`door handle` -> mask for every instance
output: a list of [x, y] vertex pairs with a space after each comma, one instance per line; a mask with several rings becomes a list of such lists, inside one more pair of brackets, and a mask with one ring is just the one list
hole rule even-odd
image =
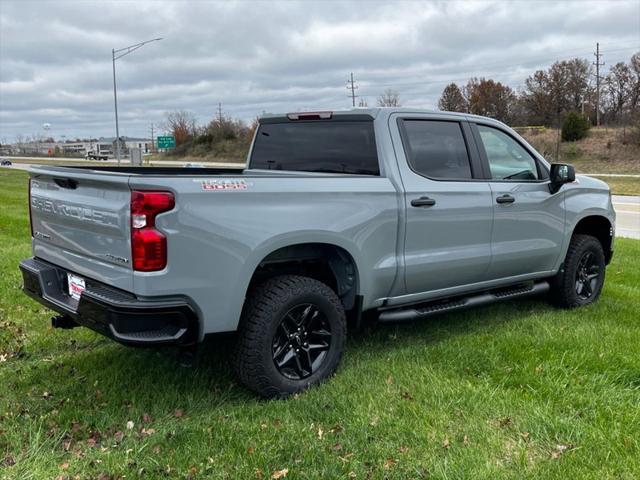
[[500, 204], [510, 203], [514, 203], [515, 202], [515, 198], [511, 195], [507, 194], [505, 194], [496, 198], [496, 202]]
[[411, 200], [411, 206], [416, 207], [428, 207], [432, 206], [436, 204], [435, 200], [425, 196], [419, 198]]

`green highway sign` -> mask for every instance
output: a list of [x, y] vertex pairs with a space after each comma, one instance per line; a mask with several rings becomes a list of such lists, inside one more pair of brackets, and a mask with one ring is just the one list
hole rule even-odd
[[157, 139], [157, 147], [158, 149], [162, 149], [175, 148], [176, 144], [175, 137], [171, 136], [158, 136]]

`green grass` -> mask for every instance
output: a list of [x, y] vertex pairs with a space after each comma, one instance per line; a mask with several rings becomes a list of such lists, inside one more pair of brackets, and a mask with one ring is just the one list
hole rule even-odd
[[618, 195], [640, 195], [640, 178], [626, 177], [596, 177], [608, 184], [613, 194]]
[[235, 383], [228, 368], [229, 338], [209, 340], [197, 369], [178, 368], [173, 351], [124, 348], [85, 329], [54, 331], [48, 326], [51, 313], [20, 292], [19, 260], [30, 255], [25, 173], [4, 171], [0, 172], [0, 391], [0, 478], [14, 479], [37, 478], [270, 478], [273, 473], [288, 468], [288, 478], [559, 478], [637, 478], [640, 474], [640, 328], [638, 313], [640, 294], [640, 241], [619, 239], [602, 298], [596, 305], [573, 311], [554, 310], [541, 299], [507, 303], [400, 326], [379, 326], [352, 336], [337, 376], [321, 387], [284, 401], [262, 401]]

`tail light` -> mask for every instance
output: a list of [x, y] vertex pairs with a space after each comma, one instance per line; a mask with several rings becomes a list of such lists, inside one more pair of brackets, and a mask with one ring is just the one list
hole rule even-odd
[[30, 224], [31, 236], [34, 237], [33, 221], [32, 214], [31, 187], [32, 189], [32, 180], [33, 179], [29, 178], [28, 185], [28, 192], [29, 212], [29, 218]]
[[167, 246], [166, 237], [155, 228], [156, 215], [173, 209], [175, 205], [174, 195], [170, 192], [146, 191], [132, 191], [131, 198], [131, 232], [133, 269], [137, 271], [158, 271], [166, 267], [167, 261]]

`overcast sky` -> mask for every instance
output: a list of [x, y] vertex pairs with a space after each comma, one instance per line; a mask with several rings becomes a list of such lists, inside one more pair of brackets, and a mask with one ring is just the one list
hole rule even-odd
[[350, 108], [346, 80], [352, 70], [361, 94], [371, 106], [386, 87], [399, 91], [403, 105], [435, 108], [442, 89], [450, 81], [464, 83], [471, 76], [492, 77], [517, 89], [535, 68], [546, 68], [555, 60], [579, 56], [592, 59], [596, 41], [600, 42], [607, 66], [627, 59], [640, 48], [640, 0], [559, 2], [364, 2], [307, 2], [111, 1], [0, 1], [0, 141], [13, 141], [17, 134], [41, 134], [47, 122], [54, 137], [101, 136], [115, 135], [111, 50], [156, 37], [163, 37], [116, 62], [121, 135], [148, 136], [150, 123], [162, 124], [165, 111], [181, 109], [193, 112], [202, 124], [212, 118], [220, 101], [225, 115], [249, 120], [262, 112]]

